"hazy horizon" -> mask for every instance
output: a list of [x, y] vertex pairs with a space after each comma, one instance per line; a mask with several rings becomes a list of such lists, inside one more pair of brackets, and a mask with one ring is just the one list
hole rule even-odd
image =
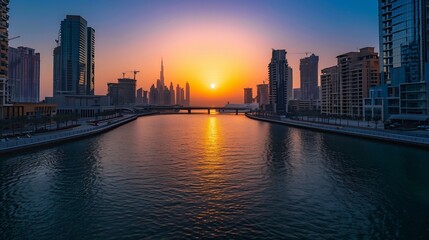
[[[320, 57], [319, 70], [336, 64], [336, 55], [369, 46], [378, 49], [378, 23], [377, 2], [369, 0], [361, 1], [342, 1], [338, 0], [326, 1], [203, 1], [121, 1], [99, 0], [88, 2], [81, 0], [60, 2], [51, 0], [40, 2], [25, 0], [10, 2], [10, 18], [9, 37], [22, 36], [8, 43], [13, 47], [23, 46], [33, 48], [41, 54], [41, 98], [52, 95], [52, 55], [61, 22], [67, 15], [81, 15], [96, 32], [95, 94], [107, 94], [107, 82], [116, 82], [123, 72], [136, 69], [140, 70], [137, 87], [146, 90], [159, 78], [160, 62], [164, 58], [165, 82], [168, 87], [171, 82], [184, 86], [187, 81], [191, 84], [191, 105], [222, 105], [228, 102], [240, 104], [243, 100], [243, 87], [254, 87], [268, 78], [267, 66], [270, 60], [271, 48], [286, 49], [289, 64], [294, 70], [294, 88], [299, 87], [299, 59], [305, 57], [304, 52], [313, 52]], [[210, 84], [216, 84], [216, 89], [211, 89]], [[128, 73], [126, 77], [132, 77], [132, 73]]]

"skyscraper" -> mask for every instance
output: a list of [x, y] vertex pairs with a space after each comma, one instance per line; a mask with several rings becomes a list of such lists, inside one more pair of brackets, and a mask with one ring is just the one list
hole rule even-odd
[[288, 78], [288, 63], [286, 57], [286, 50], [276, 50], [272, 49], [272, 57], [271, 61], [268, 66], [269, 73], [270, 99], [270, 104], [273, 111], [282, 114], [286, 113], [287, 109], [288, 109], [287, 104], [288, 98], [287, 100]]
[[87, 82], [86, 87], [87, 87], [86, 91], [86, 95], [94, 95], [95, 74], [95, 31], [93, 28], [89, 27], [87, 29]]
[[178, 105], [182, 105], [182, 101], [181, 100], [182, 98], [181, 93], [181, 89], [179, 85], [180, 84], [177, 84], [176, 89], [176, 104]]
[[333, 66], [328, 68], [322, 69], [321, 74], [321, 113], [324, 114], [340, 115], [340, 82], [338, 74], [338, 66]]
[[396, 114], [429, 114], [429, 43], [428, 39], [429, 35], [428, 14], [429, 1], [425, 0], [379, 0], [379, 26], [380, 62], [381, 82], [387, 84], [387, 92], [384, 97], [387, 101], [387, 115]]
[[144, 89], [140, 88], [138, 89], [137, 90], [136, 99], [136, 103], [138, 104], [142, 104], [143, 102], [143, 90]]
[[244, 88], [244, 104], [249, 104], [253, 102], [253, 92], [252, 88]]
[[287, 84], [288, 82], [287, 89], [287, 97], [288, 101], [293, 99], [293, 70], [289, 65], [288, 70], [288, 79]]
[[313, 54], [308, 57], [306, 57], [300, 60], [300, 76], [301, 100], [315, 100], [319, 98], [318, 89], [318, 67], [319, 57]]
[[164, 79], [164, 72], [163, 59], [161, 59], [161, 64], [160, 77], [157, 83], [158, 96], [159, 96], [158, 100], [158, 104], [162, 105], [165, 104], [164, 101], [165, 100], [164, 95], [164, 86], [165, 88]]
[[169, 89], [170, 93], [170, 101], [171, 105], [175, 105], [176, 104], [175, 97], [175, 93], [173, 84], [171, 81]]
[[8, 83], [10, 94], [10, 98], [12, 102], [39, 102], [40, 80], [40, 54], [35, 52], [35, 50], [30, 48], [24, 47], [12, 48], [14, 47], [9, 47], [8, 54], [8, 59], [9, 63], [8, 68]]
[[135, 104], [136, 98], [136, 80], [128, 78], [120, 78], [122, 79], [118, 79], [118, 105], [131, 105]]
[[8, 9], [9, 0], [1, 0], [0, 5], [0, 63], [0, 119], [4, 118], [3, 117], [3, 110], [2, 106], [4, 106], [8, 103], [9, 97], [7, 83], [8, 59], [8, 21], [9, 17], [8, 15], [9, 7]]
[[186, 105], [189, 106], [190, 106], [190, 86], [188, 82], [186, 82]]
[[264, 84], [258, 84], [257, 87], [257, 102], [258, 102], [260, 106], [264, 106], [269, 104], [269, 88], [268, 84], [262, 83]]
[[71, 15], [67, 15], [65, 19], [61, 22], [60, 37], [58, 41], [59, 45], [54, 50], [54, 96], [59, 95], [94, 95], [94, 83], [95, 63], [94, 59], [95, 55], [95, 30], [87, 27], [87, 21], [80, 16]]

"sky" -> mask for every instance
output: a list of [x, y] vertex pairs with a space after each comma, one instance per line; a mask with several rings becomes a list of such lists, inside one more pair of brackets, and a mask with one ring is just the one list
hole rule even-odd
[[[186, 0], [166, 0], [160, 1], [150, 0], [39, 0], [14, 0], [10, 2], [9, 37], [22, 36], [8, 43], [14, 47], [23, 46], [33, 48], [41, 54], [41, 99], [47, 96], [52, 96], [53, 52], [60, 27], [60, 22], [68, 15], [81, 15], [96, 32], [95, 55], [95, 93], [101, 95], [107, 94], [107, 82], [116, 82], [125, 71], [139, 70], [137, 77], [137, 87], [146, 90], [159, 78], [161, 57], [164, 61], [165, 75], [165, 83], [169, 86], [171, 82], [184, 86], [187, 81], [191, 87], [191, 105], [223, 105], [228, 102], [235, 103], [243, 103], [243, 88], [252, 87], [255, 96], [257, 83], [268, 82], [268, 71], [267, 67], [271, 57], [271, 49], [286, 49], [288, 64], [293, 68], [294, 88], [299, 88], [299, 60], [305, 56], [304, 52], [312, 52], [320, 57], [319, 70], [336, 64], [336, 56], [368, 46], [375, 47], [378, 52], [378, 22], [377, 1], [371, 0], [217, 0], [210, 1]], [[133, 77], [132, 73], [127, 73], [126, 77]], [[211, 88], [212, 83], [217, 87]]]

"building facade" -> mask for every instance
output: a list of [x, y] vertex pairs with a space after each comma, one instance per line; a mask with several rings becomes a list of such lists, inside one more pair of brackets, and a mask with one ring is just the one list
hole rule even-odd
[[60, 35], [58, 41], [59, 46], [54, 49], [54, 96], [59, 95], [94, 95], [95, 51], [95, 29], [87, 27], [87, 21], [80, 16], [68, 15], [61, 23]]
[[3, 117], [3, 106], [7, 105], [9, 101], [9, 97], [7, 84], [8, 62], [8, 39], [9, 37], [8, 32], [8, 28], [9, 24], [8, 21], [9, 17], [8, 15], [9, 7], [8, 9], [9, 0], [1, 0], [0, 3], [0, 109], [0, 119], [4, 118]]
[[186, 106], [190, 106], [190, 86], [188, 82], [187, 81], [185, 86], [186, 90], [186, 101], [185, 99], [186, 103]]
[[12, 48], [14, 47], [9, 47], [8, 54], [8, 59], [9, 63], [8, 68], [8, 85], [10, 97], [11, 102], [23, 102], [34, 103], [39, 102], [40, 82], [40, 54], [35, 52], [35, 50], [30, 48], [24, 47]]
[[[378, 86], [380, 82], [379, 79], [379, 59], [378, 54], [374, 52], [374, 48], [371, 47], [361, 48], [359, 52], [351, 52], [337, 56], [337, 60], [340, 94], [339, 98], [340, 104], [339, 114], [343, 116], [362, 118], [363, 116], [363, 100], [368, 97], [370, 87]], [[328, 96], [324, 96], [325, 99]]]
[[256, 98], [257, 102], [262, 109], [265, 109], [264, 105], [265, 106], [267, 106], [269, 103], [269, 85], [264, 83], [262, 84], [258, 84], [257, 87], [257, 96]]
[[340, 115], [340, 107], [341, 109], [340, 100], [340, 82], [338, 73], [338, 69], [337, 65], [332, 67], [326, 68], [321, 71], [321, 113], [329, 115]]
[[288, 80], [287, 82], [289, 83], [287, 87], [287, 97], [288, 101], [293, 99], [293, 70], [289, 65], [288, 70]]
[[268, 66], [269, 79], [270, 105], [270, 110], [277, 113], [281, 114], [285, 114], [288, 108], [287, 106], [288, 102], [287, 95], [288, 84], [292, 84], [288, 82], [288, 63], [286, 57], [286, 50], [277, 50], [273, 49], [271, 61]]
[[108, 91], [107, 95], [109, 98], [110, 105], [111, 105], [115, 106], [119, 104], [118, 87], [118, 83], [108, 83]]
[[319, 98], [318, 81], [318, 67], [319, 57], [313, 54], [308, 57], [304, 58], [300, 60], [300, 80], [301, 98], [299, 99], [306, 100], [315, 100]]
[[385, 118], [393, 114], [429, 114], [429, 67], [428, 63], [429, 53], [429, 43], [428, 38], [429, 34], [427, 10], [429, 6], [429, 1], [423, 0], [379, 0], [379, 30], [381, 82], [386, 85], [386, 90], [383, 94], [383, 104], [387, 105], [385, 114]]
[[135, 104], [136, 96], [136, 80], [128, 78], [120, 78], [122, 79], [118, 79], [118, 105], [133, 105]]
[[253, 89], [251, 88], [244, 88], [244, 104], [249, 104], [253, 102]]

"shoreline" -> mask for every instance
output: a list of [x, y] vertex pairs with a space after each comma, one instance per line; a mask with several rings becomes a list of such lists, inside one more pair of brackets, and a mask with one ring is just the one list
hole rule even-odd
[[429, 138], [413, 136], [402, 134], [386, 132], [373, 130], [369, 129], [365, 129], [342, 126], [337, 126], [318, 123], [305, 122], [294, 120], [287, 119], [283, 120], [270, 119], [262, 117], [255, 116], [250, 114], [246, 114], [246, 118], [247, 117], [254, 120], [267, 122], [285, 125], [299, 128], [303, 128], [318, 131], [344, 135], [352, 136], [369, 139], [386, 142], [397, 144], [406, 144], [411, 146], [424, 147], [429, 147]]
[[21, 150], [28, 150], [36, 147], [60, 144], [64, 142], [83, 138], [103, 133], [118, 127], [135, 120], [139, 117], [147, 116], [152, 115], [157, 113], [147, 113], [143, 114], [136, 114], [125, 117], [114, 122], [108, 123], [106, 121], [105, 125], [98, 126], [81, 129], [73, 129], [66, 131], [58, 132], [54, 132], [42, 135], [35, 135], [30, 138], [23, 138], [11, 141], [5, 142], [0, 142], [0, 155], [11, 154], [16, 153]]

